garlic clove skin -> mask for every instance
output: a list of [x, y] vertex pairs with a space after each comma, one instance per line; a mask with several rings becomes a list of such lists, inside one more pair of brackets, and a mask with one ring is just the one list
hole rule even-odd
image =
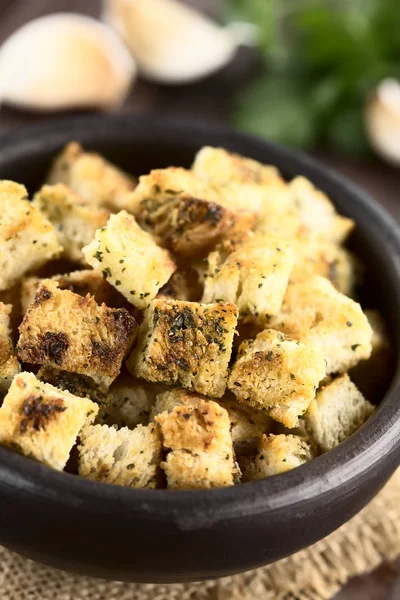
[[365, 111], [365, 119], [368, 136], [372, 146], [379, 155], [389, 162], [397, 166], [400, 166], [400, 83], [394, 79], [384, 79], [378, 86], [374, 95], [367, 104]]
[[196, 81], [209, 75], [231, 62], [237, 47], [234, 35], [197, 11], [175, 0], [103, 0], [103, 19], [121, 35], [137, 61], [140, 72], [150, 80], [171, 84], [178, 84]]
[[105, 110], [110, 110], [118, 107], [126, 97], [136, 72], [136, 66], [134, 60], [122, 42], [112, 29], [92, 18], [70, 13], [59, 13], [34, 20], [23, 26], [9, 37], [0, 48], [0, 102], [36, 110], [58, 110], [76, 108], [99, 108]]

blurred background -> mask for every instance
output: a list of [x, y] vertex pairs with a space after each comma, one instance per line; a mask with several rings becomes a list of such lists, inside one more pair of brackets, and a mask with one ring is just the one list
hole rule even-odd
[[[0, 0], [0, 133], [71, 112], [116, 111], [127, 113], [155, 112], [168, 117], [180, 117], [226, 124], [311, 153], [365, 187], [399, 219], [400, 215], [400, 85], [400, 0], [180, 0], [6, 0]], [[363, 600], [400, 597], [398, 583], [399, 563], [383, 566], [376, 572], [351, 583], [339, 596], [340, 600]], [[89, 16], [91, 20], [61, 15], [66, 12]], [[43, 15], [59, 15], [43, 20]]]

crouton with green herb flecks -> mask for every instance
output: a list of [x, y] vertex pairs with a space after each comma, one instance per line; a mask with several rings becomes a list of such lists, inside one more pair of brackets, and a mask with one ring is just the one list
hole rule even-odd
[[211, 401], [193, 399], [193, 405], [177, 406], [170, 411], [163, 412], [154, 418], [160, 429], [163, 446], [168, 452], [166, 459], [161, 465], [166, 475], [169, 488], [191, 489], [197, 488], [219, 487], [233, 484], [237, 471], [230, 432], [230, 421], [227, 411], [215, 402]]
[[268, 198], [268, 187], [272, 185], [285, 187], [285, 183], [281, 177], [277, 168], [270, 165], [264, 165], [252, 159], [246, 158], [236, 154], [230, 153], [223, 148], [203, 147], [197, 154], [192, 169], [195, 175], [217, 191], [222, 198], [221, 203], [229, 209], [237, 211], [252, 212], [259, 215], [263, 212], [265, 203]]
[[255, 458], [249, 462], [243, 473], [243, 481], [248, 481], [260, 479], [283, 473], [304, 464], [312, 458], [312, 453], [309, 444], [298, 436], [281, 434], [277, 435], [269, 434], [271, 435], [263, 435]]
[[48, 278], [42, 278], [34, 276], [23, 278], [21, 286], [21, 305], [23, 314], [25, 314], [29, 306], [34, 300], [38, 286], [47, 279], [55, 280], [59, 285], [59, 289], [63, 290], [66, 289], [83, 297], [90, 293], [99, 305], [103, 303], [112, 308], [130, 307], [125, 298], [112, 286], [106, 281], [100, 272], [90, 269], [82, 270], [58, 275]]
[[92, 422], [98, 412], [98, 406], [89, 399], [75, 396], [66, 391], [62, 391], [51, 385], [41, 382], [31, 373], [24, 372], [16, 375], [0, 409], [0, 443], [58, 470], [63, 470], [68, 460], [70, 452], [76, 441], [78, 435], [84, 425]]
[[304, 177], [298, 176], [289, 183], [289, 188], [292, 195], [292, 200], [297, 214], [304, 228], [322, 241], [330, 241], [334, 243], [340, 243], [345, 240], [354, 227], [354, 221], [338, 214], [333, 204], [325, 193], [315, 187], [309, 180]]
[[46, 217], [56, 230], [58, 240], [63, 249], [63, 256], [73, 262], [85, 263], [82, 248], [91, 242], [97, 230], [105, 225], [109, 216], [109, 211], [92, 203], [88, 203], [63, 184], [57, 184], [53, 186], [45, 185], [35, 194], [32, 204]]
[[346, 439], [353, 433], [367, 420], [374, 410], [374, 406], [368, 402], [350, 379], [348, 375], [344, 374], [320, 389], [317, 393], [316, 397], [311, 403], [304, 417], [307, 429], [314, 443], [324, 452], [333, 448]]
[[0, 397], [7, 391], [11, 384], [13, 378], [20, 370], [20, 366], [15, 353], [11, 337], [10, 322], [10, 315], [12, 310], [12, 306], [0, 302]]
[[84, 151], [80, 144], [73, 142], [67, 144], [54, 161], [46, 182], [51, 185], [59, 183], [65, 184], [85, 200], [114, 211], [118, 211], [127, 207], [126, 198], [136, 185], [136, 180], [122, 171], [102, 156], [93, 152]]
[[221, 397], [225, 391], [228, 374], [228, 368], [237, 321], [238, 312], [235, 305], [222, 303], [209, 305], [190, 302], [158, 299], [151, 302], [144, 314], [144, 319], [139, 332], [139, 337], [137, 345], [127, 362], [127, 367], [133, 375], [150, 381], [182, 386], [183, 387], [211, 397]]
[[179, 255], [190, 256], [205, 252], [213, 247], [223, 234], [225, 234], [240, 220], [238, 215], [221, 205], [219, 195], [191, 172], [182, 168], [171, 167], [167, 169], [154, 170], [148, 175], [140, 177], [139, 184], [135, 190], [130, 196], [131, 202], [130, 208], [140, 225], [152, 233], [161, 244]]
[[315, 396], [316, 388], [325, 375], [326, 364], [323, 356], [320, 351], [301, 342], [291, 340], [284, 335], [274, 330], [266, 330], [257, 335], [255, 340], [246, 341], [241, 344], [237, 359], [233, 366], [229, 380], [229, 388], [235, 395], [237, 400], [260, 410], [264, 410], [274, 419], [291, 428], [297, 427], [299, 417], [306, 411], [310, 402]]
[[144, 309], [157, 294], [159, 290], [170, 278], [176, 267], [169, 253], [158, 246], [150, 234], [142, 230], [136, 222], [134, 217], [125, 211], [111, 216], [105, 227], [97, 231], [94, 240], [87, 246], [83, 250], [86, 260], [92, 267], [101, 272], [106, 280], [112, 285], [132, 304], [140, 309]]
[[268, 326], [283, 332], [295, 339], [299, 339], [306, 344], [320, 350], [327, 362], [327, 374], [345, 372], [361, 360], [369, 357], [371, 353], [371, 346], [372, 330], [367, 318], [358, 303], [337, 291], [329, 280], [320, 276], [313, 276], [305, 281], [289, 284], [280, 313], [268, 320]]
[[47, 280], [39, 286], [34, 302], [29, 307], [19, 328], [20, 335], [17, 347], [17, 354], [21, 360], [28, 363], [49, 366], [70, 372], [78, 373], [90, 377], [103, 389], [107, 389], [120, 372], [122, 362], [134, 339], [136, 332], [136, 322], [125, 309], [112, 309], [103, 304], [99, 306], [91, 296], [82, 297], [67, 290], [60, 290], [56, 281]]
[[73, 373], [58, 369], [48, 366], [40, 368], [36, 376], [39, 380], [50, 384], [59, 389], [67, 391], [76, 396], [91, 399], [102, 405], [108, 403], [108, 395], [98, 387], [90, 377], [76, 373]]
[[4, 290], [14, 285], [27, 272], [44, 264], [61, 253], [62, 247], [58, 242], [56, 232], [51, 223], [27, 199], [27, 191], [25, 187], [11, 181], [2, 180], [0, 184], [0, 290]]
[[79, 474], [86, 478], [111, 484], [134, 488], [154, 488], [156, 484], [156, 476], [161, 457], [161, 444], [158, 429], [153, 423], [147, 426], [138, 425], [133, 431], [125, 427], [120, 429], [106, 425], [97, 425], [85, 427], [80, 435], [79, 456]]
[[237, 305], [241, 313], [260, 314], [275, 314], [280, 310], [285, 293], [294, 261], [292, 250], [288, 244], [276, 238], [259, 233], [249, 233], [237, 242], [226, 241], [208, 256], [208, 267], [205, 277], [204, 292], [202, 301], [206, 303], [220, 301], [232, 302]]

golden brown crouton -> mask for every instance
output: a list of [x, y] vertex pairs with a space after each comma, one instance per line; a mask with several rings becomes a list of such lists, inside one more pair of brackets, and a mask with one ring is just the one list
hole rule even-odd
[[225, 390], [234, 334], [237, 321], [237, 308], [231, 304], [212, 304], [208, 305], [188, 302], [158, 299], [151, 302], [149, 308], [145, 311], [143, 323], [140, 328], [138, 345], [127, 361], [127, 367], [133, 375], [152, 381], [170, 384], [177, 384], [208, 396], [221, 397]]
[[[101, 273], [91, 269], [87, 269], [54, 276], [50, 278], [58, 283], [61, 290], [65, 289], [84, 297], [88, 294], [94, 297], [98, 304], [105, 304], [110, 307], [117, 308], [130, 306], [124, 297], [112, 286], [106, 281]], [[21, 287], [21, 307], [24, 314], [35, 298], [38, 286], [47, 279], [32, 276], [23, 279]]]
[[136, 331], [136, 322], [125, 309], [112, 309], [103, 304], [99, 306], [91, 296], [82, 297], [67, 290], [60, 290], [57, 283], [50, 279], [39, 286], [34, 302], [30, 305], [21, 325], [17, 351], [19, 357], [24, 362], [43, 365], [89, 376], [102, 388], [106, 389], [120, 372], [121, 364], [134, 338]]
[[11, 384], [13, 378], [20, 370], [20, 366], [17, 358], [15, 354], [11, 338], [10, 321], [10, 315], [13, 307], [0, 302], [0, 397], [7, 391]]
[[64, 184], [57, 184], [53, 186], [45, 185], [35, 194], [32, 204], [46, 217], [56, 230], [58, 240], [63, 249], [63, 256], [70, 261], [84, 263], [84, 257], [82, 253], [82, 248], [91, 242], [97, 230], [105, 225], [109, 216], [109, 211], [94, 204], [82, 199]]
[[146, 426], [139, 425], [133, 430], [126, 428], [118, 429], [104, 425], [88, 426], [81, 432], [79, 450], [80, 455], [79, 466], [79, 474], [86, 478], [111, 484], [134, 488], [154, 488], [156, 484], [156, 472], [161, 459], [161, 445], [159, 433], [154, 424]]
[[48, 465], [58, 470], [63, 470], [67, 462], [71, 450], [81, 429], [84, 425], [93, 421], [98, 410], [97, 405], [88, 399], [74, 396], [66, 391], [61, 391], [51, 385], [41, 382], [31, 373], [20, 373], [15, 377], [0, 409], [0, 443]]
[[126, 198], [129, 192], [133, 190], [136, 184], [135, 179], [126, 174], [99, 154], [91, 152], [85, 152], [78, 143], [72, 142], [66, 146], [57, 157], [47, 178], [47, 183], [51, 185], [59, 183], [64, 183], [85, 200], [108, 208], [113, 211], [118, 211], [127, 207]]
[[221, 148], [203, 147], [196, 156], [192, 169], [196, 176], [215, 189], [223, 197], [218, 201], [228, 208], [235, 211], [249, 211], [259, 214], [263, 211], [264, 204], [268, 195], [268, 186], [272, 184], [277, 185], [284, 183], [276, 167], [262, 164], [254, 160], [230, 153]]
[[230, 432], [230, 423], [227, 411], [216, 403], [211, 401], [199, 400], [195, 406], [177, 406], [169, 412], [164, 412], [154, 418], [159, 427], [164, 448], [171, 450], [167, 456], [166, 461], [160, 464], [166, 474], [169, 488], [195, 488], [216, 487], [232, 485], [237, 471]]
[[274, 419], [291, 428], [297, 427], [298, 419], [306, 410], [310, 402], [315, 396], [316, 388], [325, 375], [325, 361], [320, 351], [305, 344], [291, 340], [281, 333], [271, 330], [265, 330], [257, 336], [255, 340], [243, 342], [239, 349], [238, 357], [233, 366], [228, 385], [239, 401], [261, 410], [265, 410]]
[[142, 230], [136, 222], [134, 217], [125, 211], [122, 211], [116, 215], [112, 215], [104, 228], [97, 231], [94, 240], [87, 246], [83, 250], [86, 260], [92, 267], [102, 272], [104, 277], [132, 304], [141, 309], [145, 308], [150, 300], [154, 298], [159, 290], [170, 278], [176, 267], [168, 252], [157, 245], [150, 234]]
[[99, 389], [95, 382], [90, 377], [53, 368], [49, 366], [41, 367], [36, 375], [39, 380], [50, 384], [59, 389], [67, 391], [76, 396], [90, 399], [102, 404], [108, 403], [108, 395]]
[[354, 222], [350, 219], [344, 217], [337, 214], [334, 206], [326, 194], [314, 187], [312, 183], [304, 177], [298, 176], [289, 183], [289, 187], [297, 214], [302, 224], [308, 231], [316, 236], [323, 241], [329, 241], [335, 243], [339, 243], [343, 242], [354, 227]]
[[312, 439], [319, 447], [324, 452], [333, 448], [343, 441], [358, 429], [368, 418], [374, 410], [373, 405], [368, 402], [350, 379], [346, 373], [319, 390], [316, 397], [311, 403], [305, 415], [306, 426]]
[[185, 256], [191, 256], [208, 251], [221, 237], [225, 233], [233, 227], [237, 220], [233, 212], [222, 206], [219, 202], [218, 194], [206, 185], [191, 172], [184, 169], [172, 168], [153, 171], [148, 175], [140, 177], [139, 185], [131, 195], [131, 209], [140, 225], [151, 232], [161, 244], [176, 253]]
[[263, 435], [256, 455], [253, 461], [250, 462], [243, 473], [243, 481], [255, 480], [286, 472], [307, 462], [312, 458], [311, 447], [302, 439], [294, 435]]
[[175, 299], [192, 302], [200, 301], [203, 293], [203, 287], [197, 271], [191, 267], [186, 268], [179, 268], [174, 272], [169, 280], [160, 290], [156, 298]]
[[286, 333], [293, 338], [300, 339], [306, 344], [319, 349], [327, 361], [327, 374], [343, 372], [358, 363], [360, 359], [370, 357], [372, 331], [367, 319], [358, 303], [338, 292], [328, 280], [319, 276], [314, 276], [303, 282], [289, 284], [280, 313], [268, 321], [270, 327]]
[[366, 309], [364, 312], [371, 326], [373, 334], [371, 342], [372, 346], [372, 352], [369, 359], [360, 361], [349, 373], [351, 378], [364, 395], [374, 402], [380, 402], [389, 385], [394, 367], [395, 359], [394, 351], [389, 336], [386, 323], [383, 317], [378, 311]]
[[203, 298], [204, 303], [220, 301], [232, 302], [237, 305], [241, 313], [262, 314], [275, 314], [280, 310], [286, 290], [294, 260], [294, 256], [288, 244], [277, 239], [263, 234], [250, 232], [237, 243], [225, 241], [216, 251], [211, 253], [208, 258], [208, 270], [205, 275], [205, 282]]
[[0, 210], [1, 214], [0, 227], [0, 291], [12, 286], [26, 273], [30, 270], [38, 267], [61, 253], [62, 248], [58, 242], [56, 232], [51, 224], [27, 199], [27, 191], [25, 187], [11, 181], [0, 181]]
[[150, 412], [160, 389], [160, 385], [150, 384], [142, 380], [138, 380], [127, 374], [121, 374], [114, 382], [109, 390], [107, 403], [101, 415], [101, 422], [110, 425], [115, 424], [121, 427], [133, 428], [139, 424], [147, 425], [149, 421]]

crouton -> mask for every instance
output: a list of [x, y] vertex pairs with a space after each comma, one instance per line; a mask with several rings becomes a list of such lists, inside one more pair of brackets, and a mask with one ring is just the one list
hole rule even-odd
[[13, 378], [20, 370], [20, 366], [14, 351], [13, 344], [11, 339], [10, 320], [10, 315], [13, 307], [0, 302], [0, 397], [7, 391], [11, 384]]
[[105, 225], [109, 216], [109, 211], [84, 200], [63, 184], [57, 184], [53, 186], [45, 185], [35, 195], [32, 203], [48, 220], [56, 230], [58, 240], [63, 249], [63, 257], [70, 261], [84, 263], [82, 248], [91, 242], [97, 230]]
[[289, 184], [289, 188], [292, 195], [294, 205], [303, 227], [323, 241], [329, 241], [333, 243], [340, 243], [345, 240], [354, 227], [354, 222], [350, 219], [344, 217], [337, 214], [334, 206], [326, 194], [314, 187], [310, 181], [300, 176], [293, 179]]
[[153, 423], [147, 426], [138, 425], [133, 431], [125, 427], [118, 430], [114, 427], [110, 427], [106, 425], [96, 425], [83, 428], [80, 438], [79, 453], [79, 474], [84, 477], [106, 483], [133, 488], [154, 488], [156, 484], [156, 474], [161, 458], [161, 444], [158, 430]]
[[327, 374], [344, 372], [371, 354], [371, 345], [372, 331], [367, 319], [359, 304], [337, 291], [327, 279], [319, 276], [314, 276], [303, 282], [289, 284], [280, 313], [268, 321], [269, 326], [320, 350], [327, 361]]
[[351, 380], [348, 375], [344, 374], [319, 390], [315, 398], [311, 403], [305, 415], [306, 426], [313, 440], [323, 452], [330, 450], [346, 439], [353, 433], [367, 420], [374, 410], [373, 405], [367, 401]]
[[164, 412], [154, 418], [160, 429], [162, 441], [164, 448], [170, 451], [161, 466], [165, 472], [169, 488], [205, 488], [232, 485], [237, 471], [230, 432], [230, 423], [227, 411], [213, 401], [198, 400], [197, 406], [177, 406], [169, 412]]
[[188, 391], [184, 389], [176, 388], [172, 389], [168, 389], [156, 395], [156, 399], [152, 406], [150, 413], [150, 420], [154, 420], [156, 416], [164, 412], [169, 412], [178, 406], [198, 406], [201, 400], [207, 400], [206, 397]]
[[175, 299], [192, 302], [200, 301], [203, 293], [203, 287], [198, 273], [192, 266], [187, 268], [179, 268], [174, 272], [169, 280], [160, 290], [156, 298]]
[[49, 366], [70, 372], [78, 373], [90, 377], [103, 389], [107, 389], [120, 372], [121, 364], [133, 341], [136, 331], [136, 322], [125, 309], [112, 309], [103, 304], [99, 306], [91, 296], [82, 297], [67, 290], [60, 290], [56, 281], [48, 280], [39, 286], [34, 302], [29, 307], [19, 328], [20, 336], [17, 347], [17, 353], [21, 360], [28, 363]]
[[67, 144], [56, 158], [48, 175], [46, 183], [53, 185], [59, 183], [65, 184], [85, 200], [107, 208], [115, 212], [127, 207], [126, 202], [126, 196], [136, 187], [136, 180], [123, 172], [99, 154], [92, 152], [87, 152], [76, 142]]
[[279, 332], [267, 329], [259, 334], [254, 341], [246, 341], [241, 344], [237, 360], [233, 365], [228, 385], [239, 401], [260, 410], [264, 410], [274, 419], [282, 423], [289, 428], [297, 427], [299, 417], [306, 411], [310, 402], [315, 396], [316, 388], [325, 375], [325, 361], [321, 352], [317, 349], [300, 342], [291, 340]]
[[248, 481], [260, 479], [283, 473], [304, 464], [312, 458], [311, 447], [302, 439], [294, 435], [263, 435], [256, 455], [253, 461], [250, 462], [243, 473], [243, 481]]
[[63, 470], [67, 462], [71, 450], [81, 429], [84, 425], [92, 422], [98, 410], [97, 405], [88, 399], [75, 396], [66, 391], [61, 391], [51, 385], [41, 382], [31, 373], [20, 373], [15, 377], [0, 409], [0, 443], [58, 470]]
[[56, 388], [70, 392], [72, 395], [85, 398], [88, 398], [100, 404], [104, 404], [108, 403], [108, 395], [99, 389], [91, 378], [77, 373], [72, 373], [62, 370], [56, 369], [47, 365], [46, 367], [41, 367], [36, 375], [39, 380], [50, 384]]
[[234, 213], [220, 204], [218, 194], [190, 171], [180, 168], [171, 168], [151, 171], [149, 175], [142, 176], [137, 187], [130, 197], [132, 203], [130, 207], [140, 225], [151, 232], [161, 244], [176, 253], [185, 256], [193, 256], [200, 253], [204, 253], [211, 248], [221, 237], [225, 233], [233, 227], [238, 219]]
[[116, 215], [112, 215], [104, 228], [96, 232], [95, 239], [87, 246], [83, 250], [87, 262], [94, 268], [102, 272], [104, 277], [111, 284], [132, 304], [140, 309], [144, 309], [150, 300], [154, 298], [159, 290], [170, 278], [176, 267], [167, 251], [158, 246], [150, 234], [142, 230], [136, 222], [134, 217], [130, 215], [124, 210]]
[[285, 185], [276, 167], [262, 164], [254, 160], [230, 153], [221, 148], [203, 147], [197, 154], [192, 169], [195, 175], [211, 187], [217, 190], [220, 196], [219, 202], [231, 210], [238, 211], [253, 212], [257, 214], [263, 213], [264, 204], [268, 195], [268, 186], [272, 184], [277, 185]]
[[296, 259], [289, 279], [293, 282], [305, 281], [314, 275], [320, 275], [330, 280], [331, 282], [338, 291], [347, 296], [352, 296], [360, 277], [360, 269], [357, 259], [348, 251], [335, 244], [328, 242], [319, 242], [308, 239], [302, 243], [294, 243], [294, 247]]
[[[61, 290], [66, 289], [83, 297], [89, 294], [94, 297], [98, 304], [105, 304], [110, 307], [116, 308], [127, 307], [131, 306], [122, 295], [112, 286], [106, 281], [101, 273], [91, 269], [87, 269], [54, 276], [50, 278], [58, 283]], [[33, 276], [22, 279], [21, 287], [21, 305], [23, 314], [25, 314], [30, 304], [34, 301], [38, 286], [49, 278], [43, 278]]]
[[290, 274], [294, 261], [293, 253], [287, 243], [283, 243], [276, 238], [268, 237], [261, 233], [250, 233], [236, 243], [226, 241], [214, 252], [208, 256], [208, 270], [205, 275], [204, 293], [202, 301], [206, 303], [220, 301], [232, 302], [237, 305], [241, 313], [262, 314], [275, 314], [280, 310], [288, 283]]
[[126, 363], [128, 368], [135, 377], [141, 377], [150, 381], [171, 384], [178, 384], [186, 388], [208, 396], [221, 397], [225, 391], [230, 359], [238, 312], [234, 304], [203, 304], [159, 299], [151, 302], [149, 308], [145, 311], [143, 323], [140, 328], [138, 344]]
[[0, 290], [4, 290], [14, 285], [25, 273], [40, 266], [61, 253], [62, 248], [57, 239], [56, 231], [48, 220], [26, 199], [27, 191], [25, 187], [10, 181], [0, 181], [0, 210], [2, 217], [0, 223]]
[[108, 400], [101, 417], [102, 422], [109, 425], [115, 424], [121, 427], [133, 428], [139, 424], [147, 425], [149, 421], [150, 412], [156, 400], [156, 395], [160, 390], [160, 386], [148, 384], [147, 382], [137, 380], [127, 374], [121, 374], [110, 388], [108, 394]]
[[349, 373], [351, 378], [363, 394], [373, 402], [380, 402], [389, 385], [393, 371], [395, 362], [395, 354], [389, 336], [386, 323], [382, 315], [378, 311], [366, 309], [365, 313], [371, 326], [373, 334], [371, 342], [372, 346], [372, 352], [370, 357], [367, 361], [363, 360], [358, 363]]

